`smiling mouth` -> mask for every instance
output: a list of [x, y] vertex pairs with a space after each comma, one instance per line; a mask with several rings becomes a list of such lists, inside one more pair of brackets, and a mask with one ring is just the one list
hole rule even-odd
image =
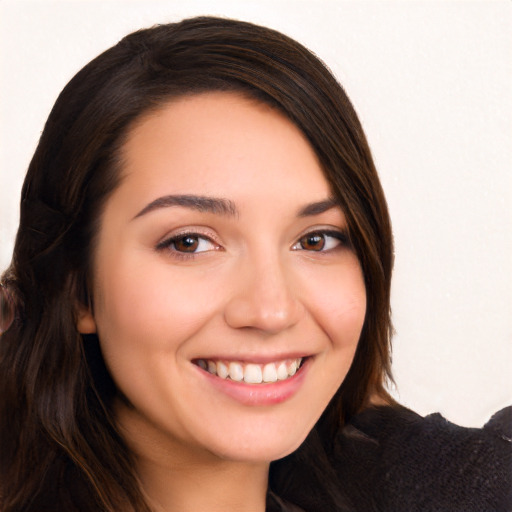
[[274, 383], [280, 381], [284, 381], [294, 376], [301, 368], [305, 358], [296, 358], [262, 364], [244, 363], [237, 361], [225, 361], [205, 359], [198, 359], [192, 362], [209, 373], [223, 379], [252, 384], [259, 384]]

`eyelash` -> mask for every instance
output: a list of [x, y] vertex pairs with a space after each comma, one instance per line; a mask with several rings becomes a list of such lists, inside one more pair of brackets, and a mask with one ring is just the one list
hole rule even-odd
[[[303, 250], [311, 252], [326, 253], [345, 247], [350, 247], [350, 242], [347, 230], [340, 230], [320, 229], [311, 231], [301, 236], [297, 242], [292, 246], [292, 250]], [[311, 239], [314, 237], [323, 237], [324, 244], [319, 250], [311, 249], [299, 248], [305, 239]], [[334, 247], [324, 248], [327, 243], [325, 239], [330, 238], [337, 240], [339, 242]]]
[[[178, 259], [185, 260], [193, 259], [195, 257], [199, 254], [213, 250], [217, 250], [221, 247], [215, 242], [210, 237], [200, 233], [190, 231], [192, 232], [185, 232], [174, 235], [158, 243], [156, 247], [157, 251], [162, 251], [167, 250], [174, 257]], [[196, 239], [199, 245], [206, 242], [215, 248], [212, 249], [199, 251], [195, 250], [190, 252], [177, 250], [176, 245], [177, 242], [186, 240], [187, 238]]]
[[[215, 250], [219, 250], [220, 246], [209, 237], [200, 233], [191, 231], [192, 232], [185, 232], [174, 235], [158, 243], [156, 247], [157, 252], [167, 250], [175, 258], [182, 260], [189, 260], [198, 256], [196, 255]], [[319, 229], [304, 234], [292, 246], [291, 250], [302, 250], [310, 252], [323, 253], [327, 253], [341, 248], [350, 246], [350, 242], [347, 230], [339, 230]], [[176, 245], [177, 242], [186, 240], [187, 238], [194, 239], [199, 244], [208, 243], [214, 248], [212, 249], [197, 251], [197, 248], [190, 252], [177, 250]], [[324, 244], [319, 250], [311, 249], [305, 249], [302, 245], [307, 238], [311, 239], [318, 236], [323, 238]], [[335, 246], [324, 249], [328, 237], [339, 241]]]

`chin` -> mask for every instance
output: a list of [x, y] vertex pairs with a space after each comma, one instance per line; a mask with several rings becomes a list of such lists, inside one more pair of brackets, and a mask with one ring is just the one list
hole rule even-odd
[[245, 432], [226, 434], [220, 439], [210, 445], [212, 454], [213, 453], [223, 460], [228, 460], [240, 462], [259, 463], [263, 462], [268, 463], [282, 458], [290, 454], [300, 446], [310, 432], [311, 428], [305, 427], [297, 431], [297, 425], [295, 428], [283, 429], [282, 427], [277, 431], [270, 428], [253, 431], [249, 433]]

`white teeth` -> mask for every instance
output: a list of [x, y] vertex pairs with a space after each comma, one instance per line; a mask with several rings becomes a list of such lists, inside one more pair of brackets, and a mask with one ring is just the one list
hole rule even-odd
[[292, 360], [282, 361], [278, 363], [269, 363], [264, 365], [251, 363], [243, 364], [239, 362], [227, 362], [202, 359], [197, 359], [197, 365], [204, 370], [223, 379], [229, 378], [234, 381], [239, 382], [243, 381], [249, 384], [271, 383], [289, 378], [293, 376], [301, 366], [302, 358]]
[[260, 366], [255, 364], [247, 364], [244, 371], [244, 382], [249, 383], [257, 384], [262, 382], [262, 370]]
[[297, 369], [297, 362], [295, 361], [293, 361], [289, 364], [288, 369], [288, 374], [289, 376], [293, 376], [296, 373]]
[[221, 378], [226, 379], [228, 376], [229, 375], [228, 368], [223, 362], [219, 361], [218, 363], [217, 361], [217, 375]]
[[285, 363], [283, 362], [284, 363], [280, 363], [277, 369], [277, 376], [278, 380], [284, 380], [288, 378], [288, 371]]
[[215, 375], [216, 373], [216, 366], [215, 362], [211, 361], [208, 361], [207, 364], [207, 368], [208, 372]]
[[231, 362], [230, 364], [229, 362], [229, 375], [231, 379], [238, 382], [243, 380], [244, 376], [244, 374], [243, 369], [241, 364], [235, 362]]
[[262, 378], [264, 382], [276, 382], [277, 380], [277, 372], [276, 367], [274, 363], [269, 363], [269, 364], [264, 365]]

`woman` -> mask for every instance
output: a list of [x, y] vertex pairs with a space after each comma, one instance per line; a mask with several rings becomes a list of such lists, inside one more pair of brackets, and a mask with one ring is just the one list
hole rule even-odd
[[[245, 23], [213, 18], [197, 18], [133, 33], [82, 69], [63, 90], [49, 117], [23, 186], [20, 223], [12, 264], [2, 279], [16, 318], [0, 339], [0, 410], [0, 508], [2, 512], [61, 510], [398, 510], [476, 509], [507, 510], [506, 472], [511, 450], [499, 417], [481, 432], [456, 431], [437, 417], [425, 421], [395, 404], [385, 389], [390, 376], [390, 283], [393, 257], [391, 229], [385, 200], [363, 131], [347, 96], [321, 62], [302, 46], [277, 32]], [[445, 475], [428, 485], [432, 495], [427, 501], [420, 480], [391, 478], [395, 469], [407, 467], [414, 455], [399, 463], [395, 443], [420, 441], [420, 453], [440, 447], [435, 443], [421, 444], [432, 435], [472, 447], [473, 463], [461, 458], [478, 492], [455, 499]], [[415, 464], [412, 479], [424, 466]]]

